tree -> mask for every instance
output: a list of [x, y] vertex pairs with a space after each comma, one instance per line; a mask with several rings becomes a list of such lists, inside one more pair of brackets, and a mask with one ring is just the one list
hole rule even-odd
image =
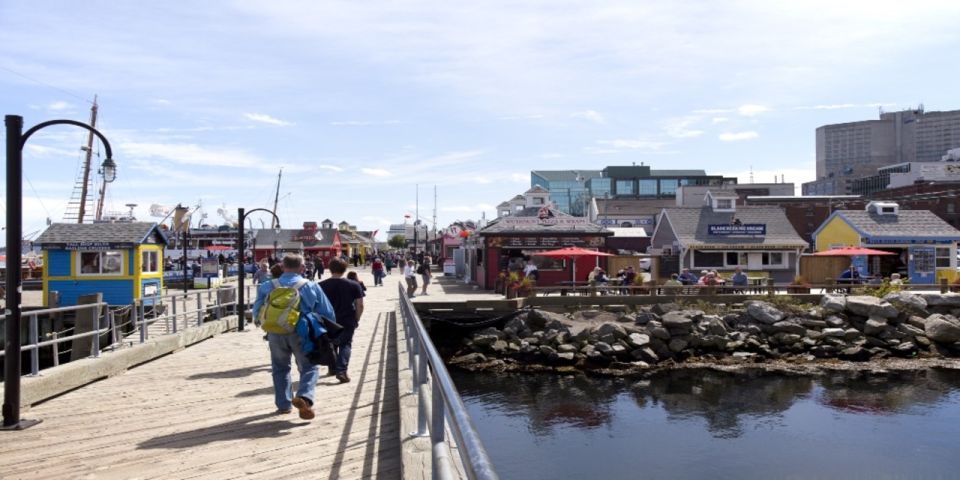
[[396, 249], [407, 249], [407, 240], [405, 236], [401, 234], [397, 234], [389, 239], [388, 245]]

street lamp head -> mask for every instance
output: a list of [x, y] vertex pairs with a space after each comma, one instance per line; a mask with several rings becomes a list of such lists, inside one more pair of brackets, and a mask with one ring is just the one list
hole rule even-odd
[[116, 176], [116, 172], [117, 166], [111, 157], [107, 157], [104, 161], [101, 166], [101, 172], [106, 183], [111, 183], [115, 180]]

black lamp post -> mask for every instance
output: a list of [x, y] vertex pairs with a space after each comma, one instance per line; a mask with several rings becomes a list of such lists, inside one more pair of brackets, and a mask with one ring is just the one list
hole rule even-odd
[[23, 132], [23, 117], [16, 115], [5, 115], [6, 135], [6, 189], [7, 215], [6, 238], [7, 259], [6, 278], [6, 295], [4, 361], [4, 401], [2, 409], [3, 419], [2, 430], [23, 430], [41, 421], [20, 419], [20, 409], [21, 351], [20, 336], [22, 310], [21, 299], [22, 287], [21, 283], [22, 215], [22, 150], [29, 137], [39, 130], [52, 125], [71, 125], [83, 128], [95, 134], [105, 146], [106, 158], [101, 166], [104, 182], [112, 182], [116, 176], [116, 164], [112, 158], [112, 149], [108, 141], [98, 130], [87, 124], [72, 120], [53, 120], [40, 123]]
[[273, 211], [263, 208], [254, 209], [247, 212], [244, 208], [238, 208], [238, 235], [237, 242], [239, 254], [239, 260], [240, 268], [238, 280], [237, 304], [238, 306], [238, 331], [243, 331], [245, 323], [245, 311], [246, 307], [245, 300], [245, 239], [244, 222], [247, 215], [254, 212], [261, 211], [269, 213], [273, 216], [276, 221], [276, 228], [280, 229], [280, 222], [278, 217]]

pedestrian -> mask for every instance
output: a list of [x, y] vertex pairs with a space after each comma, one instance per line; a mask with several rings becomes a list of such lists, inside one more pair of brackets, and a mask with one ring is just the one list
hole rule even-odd
[[309, 280], [313, 281], [315, 277], [315, 265], [312, 259], [307, 259], [305, 263], [305, 270], [304, 277]]
[[431, 258], [428, 256], [424, 256], [417, 273], [421, 276], [423, 282], [421, 295], [427, 295], [427, 288], [431, 281], [432, 276], [430, 266]]
[[[283, 414], [291, 412], [293, 407], [297, 407], [300, 419], [311, 420], [315, 415], [313, 408], [315, 387], [318, 373], [317, 367], [311, 363], [302, 349], [300, 336], [296, 332], [296, 325], [308, 321], [306, 316], [312, 314], [332, 319], [335, 313], [333, 307], [325, 294], [316, 284], [301, 277], [304, 268], [302, 255], [288, 254], [282, 259], [282, 275], [260, 285], [253, 308], [253, 315], [259, 325], [266, 331], [271, 357], [271, 367], [277, 412]], [[295, 359], [300, 376], [296, 396], [292, 398], [291, 356]], [[288, 320], [294, 311], [292, 326]]]
[[385, 276], [384, 269], [384, 264], [380, 257], [375, 257], [372, 263], [371, 268], [373, 274], [375, 286], [383, 286], [383, 277]]
[[283, 267], [282, 263], [277, 263], [270, 267], [270, 279], [279, 279], [283, 272]]
[[391, 274], [396, 262], [396, 254], [388, 254], [385, 260], [385, 264], [386, 274], [389, 275]]
[[341, 260], [331, 260], [328, 266], [331, 277], [318, 284], [330, 300], [336, 313], [336, 321], [343, 327], [333, 339], [336, 356], [335, 377], [341, 383], [346, 383], [350, 381], [348, 374], [348, 367], [352, 346], [353, 336], [364, 309], [363, 298], [364, 294], [362, 288], [358, 283], [343, 277], [347, 268], [347, 264]]
[[266, 260], [262, 260], [258, 265], [254, 273], [254, 280], [255, 284], [260, 284], [266, 282], [270, 277], [270, 268], [268, 263]]
[[356, 271], [351, 271], [347, 273], [346, 278], [353, 281], [358, 283], [361, 287], [365, 298], [366, 294], [367, 288], [364, 283], [360, 280]]
[[415, 262], [412, 260], [408, 260], [405, 265], [403, 270], [403, 274], [407, 285], [407, 294], [409, 298], [414, 298], [417, 288], [417, 283], [415, 269]]
[[315, 262], [315, 266], [317, 274], [317, 281], [321, 280], [324, 273], [325, 265], [323, 259], [319, 257], [317, 257]]

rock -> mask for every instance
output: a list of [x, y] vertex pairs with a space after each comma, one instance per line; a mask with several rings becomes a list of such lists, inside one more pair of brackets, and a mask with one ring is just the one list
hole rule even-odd
[[693, 320], [683, 311], [674, 311], [664, 314], [661, 321], [663, 326], [669, 329], [680, 329], [689, 330], [693, 324]]
[[473, 345], [480, 347], [487, 347], [492, 345], [496, 342], [500, 340], [500, 337], [497, 335], [485, 333], [478, 333], [473, 336]]
[[550, 347], [546, 345], [540, 345], [539, 350], [540, 354], [548, 358], [553, 358], [557, 355], [557, 351]]
[[840, 313], [846, 309], [846, 298], [842, 296], [824, 295], [821, 300], [820, 305], [823, 309], [832, 312]]
[[594, 344], [595, 350], [604, 355], [608, 355], [612, 354], [613, 350], [610, 344], [603, 342], [598, 342]]
[[868, 319], [865, 325], [863, 333], [869, 336], [872, 335], [876, 336], [888, 328], [886, 318], [874, 316]]
[[650, 343], [650, 336], [645, 334], [637, 333], [631, 333], [626, 339], [627, 344], [633, 347], [638, 348], [645, 346]]
[[842, 350], [838, 355], [838, 357], [844, 360], [857, 361], [863, 361], [868, 360], [870, 356], [870, 352], [863, 348], [859, 346], [854, 346]]
[[636, 318], [635, 323], [638, 325], [645, 325], [652, 321], [659, 321], [661, 317], [651, 312], [643, 312], [636, 314]]
[[532, 309], [527, 316], [526, 323], [531, 329], [535, 330], [542, 329], [547, 326], [547, 324], [554, 321], [562, 323], [566, 318], [560, 314], [538, 309]]
[[712, 315], [702, 317], [698, 324], [698, 328], [701, 329], [707, 333], [714, 335], [727, 335], [728, 330], [722, 319], [718, 316]]
[[569, 344], [562, 344], [558, 346], [557, 351], [561, 353], [573, 352], [577, 352], [578, 350], [576, 346]]
[[746, 360], [756, 356], [756, 354], [752, 352], [748, 352], [738, 351], [737, 352], [733, 352], [732, 357], [734, 358]]
[[519, 316], [515, 316], [506, 322], [503, 331], [511, 331], [515, 334], [527, 329], [526, 322]]
[[960, 307], [960, 294], [956, 293], [948, 293], [944, 294], [934, 293], [927, 293], [919, 295], [927, 302], [928, 307]]
[[617, 318], [617, 322], [622, 323], [635, 323], [636, 321], [636, 316], [632, 314], [622, 314]]
[[651, 312], [658, 315], [663, 315], [669, 312], [680, 310], [680, 306], [675, 303], [657, 303], [651, 308]]
[[792, 321], [786, 320], [788, 321], [780, 321], [773, 324], [770, 328], [775, 333], [781, 333], [795, 334], [799, 336], [804, 336], [806, 333], [806, 328], [799, 324]]
[[471, 353], [462, 356], [456, 357], [450, 360], [450, 364], [470, 364], [483, 363], [487, 361], [486, 356], [481, 353]]
[[611, 334], [604, 335], [598, 338], [599, 341], [612, 345], [614, 343], [618, 340], [616, 336], [611, 333]]
[[826, 322], [822, 320], [817, 320], [809, 318], [800, 318], [799, 321], [800, 324], [809, 329], [820, 329], [825, 328], [828, 326]]
[[923, 328], [919, 328], [911, 324], [907, 323], [904, 323], [897, 325], [897, 331], [898, 331], [907, 335], [916, 337], [925, 335], [925, 332]]
[[522, 339], [521, 342], [526, 342], [527, 344], [534, 345], [539, 345], [541, 341], [541, 338], [536, 336], [530, 336], [532, 337], [527, 337]]
[[845, 326], [847, 322], [844, 319], [837, 316], [829, 316], [824, 322], [830, 327], [837, 328], [841, 328]]
[[917, 347], [914, 343], [910, 342], [902, 342], [893, 349], [898, 353], [904, 355], [912, 355], [917, 352]]
[[883, 297], [884, 300], [894, 305], [899, 305], [914, 309], [924, 311], [927, 307], [927, 301], [923, 296], [912, 293], [908, 291], [891, 292]]
[[562, 361], [568, 362], [572, 362], [575, 358], [576, 356], [574, 352], [563, 352], [557, 354], [557, 358]]
[[843, 338], [845, 333], [844, 329], [840, 328], [825, 328], [819, 332], [825, 337], [834, 337]]
[[671, 335], [667, 329], [661, 326], [656, 327], [648, 328], [650, 335], [656, 338], [667, 341], [671, 339]]
[[782, 333], [777, 333], [770, 338], [771, 343], [777, 343], [783, 345], [791, 345], [801, 341], [802, 337], [798, 334]]
[[748, 303], [747, 308], [747, 314], [752, 318], [762, 323], [769, 324], [775, 323], [784, 319], [785, 315], [780, 311], [770, 304], [762, 301], [753, 301]]
[[810, 349], [810, 353], [815, 356], [819, 358], [827, 358], [835, 356], [837, 352], [837, 348], [833, 346], [825, 345], [820, 345], [814, 347]]
[[494, 352], [500, 354], [504, 353], [508, 347], [508, 343], [503, 340], [496, 340], [489, 348]]
[[628, 351], [626, 347], [625, 347], [621, 344], [617, 343], [617, 344], [611, 346], [613, 356], [622, 356], [628, 353]]
[[604, 337], [608, 335], [612, 335], [616, 339], [626, 338], [627, 332], [623, 325], [616, 323], [604, 323], [596, 328], [594, 332], [598, 337]]
[[947, 320], [948, 317], [940, 315], [931, 315], [926, 321], [924, 330], [926, 337], [936, 342], [944, 344], [951, 344], [960, 340], [960, 326], [956, 323]]
[[676, 353], [681, 351], [685, 349], [688, 345], [687, 341], [680, 338], [675, 338], [669, 341], [668, 347], [671, 351]]
[[631, 356], [636, 359], [651, 363], [656, 363], [660, 361], [659, 356], [649, 347], [643, 347], [645, 348], [636, 349], [631, 352]]
[[846, 310], [857, 315], [868, 317], [874, 316], [886, 318], [895, 318], [900, 314], [896, 307], [876, 297], [863, 295], [848, 296], [846, 300]]
[[862, 338], [863, 334], [860, 331], [853, 328], [849, 328], [845, 330], [844, 339], [848, 341], [856, 340]]

